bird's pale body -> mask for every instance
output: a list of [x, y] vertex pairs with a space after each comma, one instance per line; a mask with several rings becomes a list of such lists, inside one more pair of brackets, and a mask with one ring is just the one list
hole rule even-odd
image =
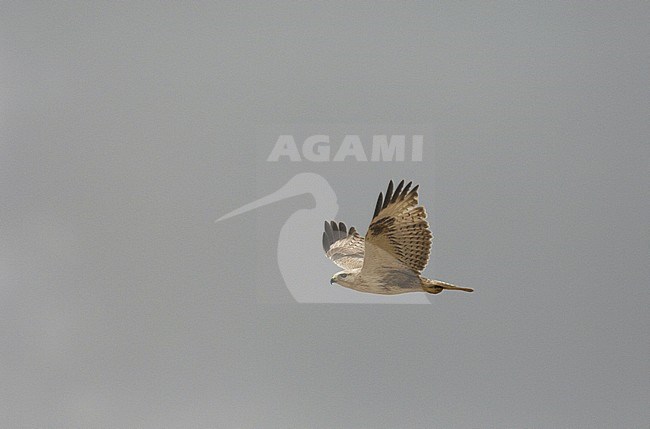
[[360, 269], [348, 271], [342, 271], [333, 276], [332, 282], [348, 288], [362, 292], [386, 295], [393, 295], [411, 292], [422, 292], [421, 277], [414, 273], [410, 273], [396, 270], [384, 276], [380, 276], [362, 273]]

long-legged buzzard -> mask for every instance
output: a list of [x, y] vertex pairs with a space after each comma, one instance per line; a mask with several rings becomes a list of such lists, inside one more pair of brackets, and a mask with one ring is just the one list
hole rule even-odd
[[364, 238], [352, 226], [348, 229], [343, 222], [326, 221], [323, 236], [323, 247], [328, 258], [344, 270], [331, 277], [330, 283], [337, 283], [342, 286], [362, 292], [388, 295], [412, 292], [425, 292], [436, 294], [444, 290], [459, 290], [469, 292], [473, 290], [437, 280], [425, 278], [420, 274], [428, 262], [430, 253], [432, 235], [429, 228], [424, 207], [418, 205], [418, 186], [411, 188], [412, 181], [405, 186], [403, 179], [395, 189], [391, 180], [384, 198], [380, 192], [371, 223]]

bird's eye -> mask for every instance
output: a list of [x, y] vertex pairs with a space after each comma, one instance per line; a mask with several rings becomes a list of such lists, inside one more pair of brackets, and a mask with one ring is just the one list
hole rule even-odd
[[339, 275], [340, 278], [344, 278], [348, 276], [347, 275], [346, 273], [343, 273]]

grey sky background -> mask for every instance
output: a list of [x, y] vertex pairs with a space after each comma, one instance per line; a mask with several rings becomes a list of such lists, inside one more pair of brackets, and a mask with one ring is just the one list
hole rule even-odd
[[[3, 2], [0, 8], [0, 395], [0, 427], [158, 427], [531, 428], [647, 428], [650, 423], [650, 325], [648, 287], [650, 283], [650, 120], [650, 7], [647, 2], [595, 2], [187, 3]], [[297, 171], [315, 171], [327, 178], [338, 195], [341, 219], [365, 231], [377, 196], [390, 179], [408, 178], [420, 183], [436, 239], [427, 274], [477, 289], [473, 295], [441, 293], [428, 305], [299, 305], [291, 301], [277, 267], [276, 249], [280, 227], [295, 210], [314, 204], [306, 194], [215, 225], [215, 218], [283, 186]], [[270, 124], [430, 124], [435, 132], [421, 164], [265, 164], [276, 137], [261, 139]]]

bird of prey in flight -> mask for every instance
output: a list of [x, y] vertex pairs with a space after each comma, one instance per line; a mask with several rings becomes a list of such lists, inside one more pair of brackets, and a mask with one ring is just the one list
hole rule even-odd
[[390, 181], [385, 197], [380, 192], [372, 220], [364, 239], [352, 226], [348, 229], [343, 222], [326, 221], [323, 236], [323, 247], [327, 257], [344, 270], [332, 276], [330, 282], [361, 292], [390, 295], [411, 292], [425, 292], [436, 294], [444, 290], [459, 290], [469, 292], [473, 290], [437, 280], [427, 279], [420, 274], [428, 262], [430, 253], [432, 235], [429, 228], [424, 207], [418, 205], [418, 184], [411, 189], [411, 181], [405, 187], [403, 179], [394, 190], [392, 181]]

